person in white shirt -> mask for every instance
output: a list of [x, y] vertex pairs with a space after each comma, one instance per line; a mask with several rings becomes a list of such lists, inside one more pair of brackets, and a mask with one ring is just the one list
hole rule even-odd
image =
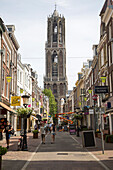
[[42, 144], [45, 144], [45, 137], [46, 131], [45, 133], [44, 123], [43, 123], [40, 129], [42, 140]]

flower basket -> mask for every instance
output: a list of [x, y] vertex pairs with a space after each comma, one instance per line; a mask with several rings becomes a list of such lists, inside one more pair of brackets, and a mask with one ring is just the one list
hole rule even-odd
[[20, 108], [16, 110], [18, 111], [17, 112], [18, 116], [22, 116], [20, 117], [22, 118], [26, 117], [27, 118], [28, 116], [29, 118], [32, 113], [32, 109], [28, 108]]

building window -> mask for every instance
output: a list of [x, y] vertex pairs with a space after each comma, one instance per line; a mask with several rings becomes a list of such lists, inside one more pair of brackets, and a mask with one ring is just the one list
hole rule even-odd
[[3, 62], [5, 62], [5, 58], [6, 50], [4, 45], [3, 44], [3, 49], [2, 58]]
[[59, 41], [61, 44], [62, 40], [62, 24], [60, 20], [59, 27]]
[[111, 57], [110, 46], [109, 46], [108, 50], [109, 48], [109, 67], [111, 64]]
[[22, 83], [22, 72], [20, 72], [20, 83]]
[[54, 21], [53, 26], [53, 42], [57, 42], [57, 23], [58, 22]]
[[2, 75], [2, 84], [3, 96], [5, 92], [5, 70], [3, 68]]
[[19, 82], [19, 68], [17, 71], [17, 79]]
[[12, 91], [16, 90], [14, 88], [14, 73], [12, 71]]
[[63, 89], [64, 91], [63, 87], [63, 84], [60, 84], [60, 94], [62, 97], [63, 94]]
[[112, 64], [113, 62], [113, 42], [112, 44]]
[[57, 85], [55, 83], [53, 86], [53, 94], [57, 94]]
[[7, 66], [9, 69], [9, 53], [7, 53]]
[[112, 35], [111, 22], [109, 25], [109, 41], [111, 39]]
[[20, 89], [18, 85], [17, 87], [17, 94], [19, 97], [20, 93]]
[[112, 83], [111, 78], [111, 74], [109, 74], [109, 80], [110, 84], [109, 82], [110, 86], [110, 96], [112, 96], [111, 91], [112, 93]]
[[52, 76], [58, 76], [58, 57], [56, 52], [54, 52], [52, 56]]
[[105, 65], [104, 64], [104, 50], [102, 48], [101, 53], [101, 66]]
[[9, 95], [8, 84], [9, 83], [6, 83], [6, 95], [7, 99]]

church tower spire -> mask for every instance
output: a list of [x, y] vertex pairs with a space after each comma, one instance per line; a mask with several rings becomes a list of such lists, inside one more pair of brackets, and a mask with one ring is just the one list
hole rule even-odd
[[58, 11], [56, 9], [56, 3], [55, 5], [55, 9], [52, 15], [48, 17], [48, 19], [47, 24], [48, 22], [47, 31], [47, 40], [45, 49], [46, 65], [46, 74], [44, 78], [44, 88], [51, 89], [55, 97], [58, 107], [58, 112], [61, 112], [60, 108], [61, 104], [61, 100], [62, 98], [66, 99], [67, 88], [67, 84], [66, 67], [66, 57], [65, 38], [65, 20], [64, 16], [59, 15]]
[[57, 6], [55, 1], [55, 11], [57, 7]]

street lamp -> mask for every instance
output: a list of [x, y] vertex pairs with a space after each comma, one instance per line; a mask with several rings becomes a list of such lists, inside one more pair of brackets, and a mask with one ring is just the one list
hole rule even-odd
[[[27, 115], [25, 116], [24, 114], [24, 129], [23, 140], [23, 144], [22, 149], [23, 151], [27, 151], [28, 150], [27, 147], [27, 136], [26, 132], [27, 126]], [[29, 100], [30, 96], [26, 95], [24, 95], [22, 96], [23, 100], [23, 104], [26, 109], [28, 104], [29, 104]]]
[[[78, 121], [78, 117], [77, 119], [77, 137], [81, 136], [79, 134], [79, 130]], [[80, 107], [76, 107], [75, 109], [77, 114], [79, 113]]]

